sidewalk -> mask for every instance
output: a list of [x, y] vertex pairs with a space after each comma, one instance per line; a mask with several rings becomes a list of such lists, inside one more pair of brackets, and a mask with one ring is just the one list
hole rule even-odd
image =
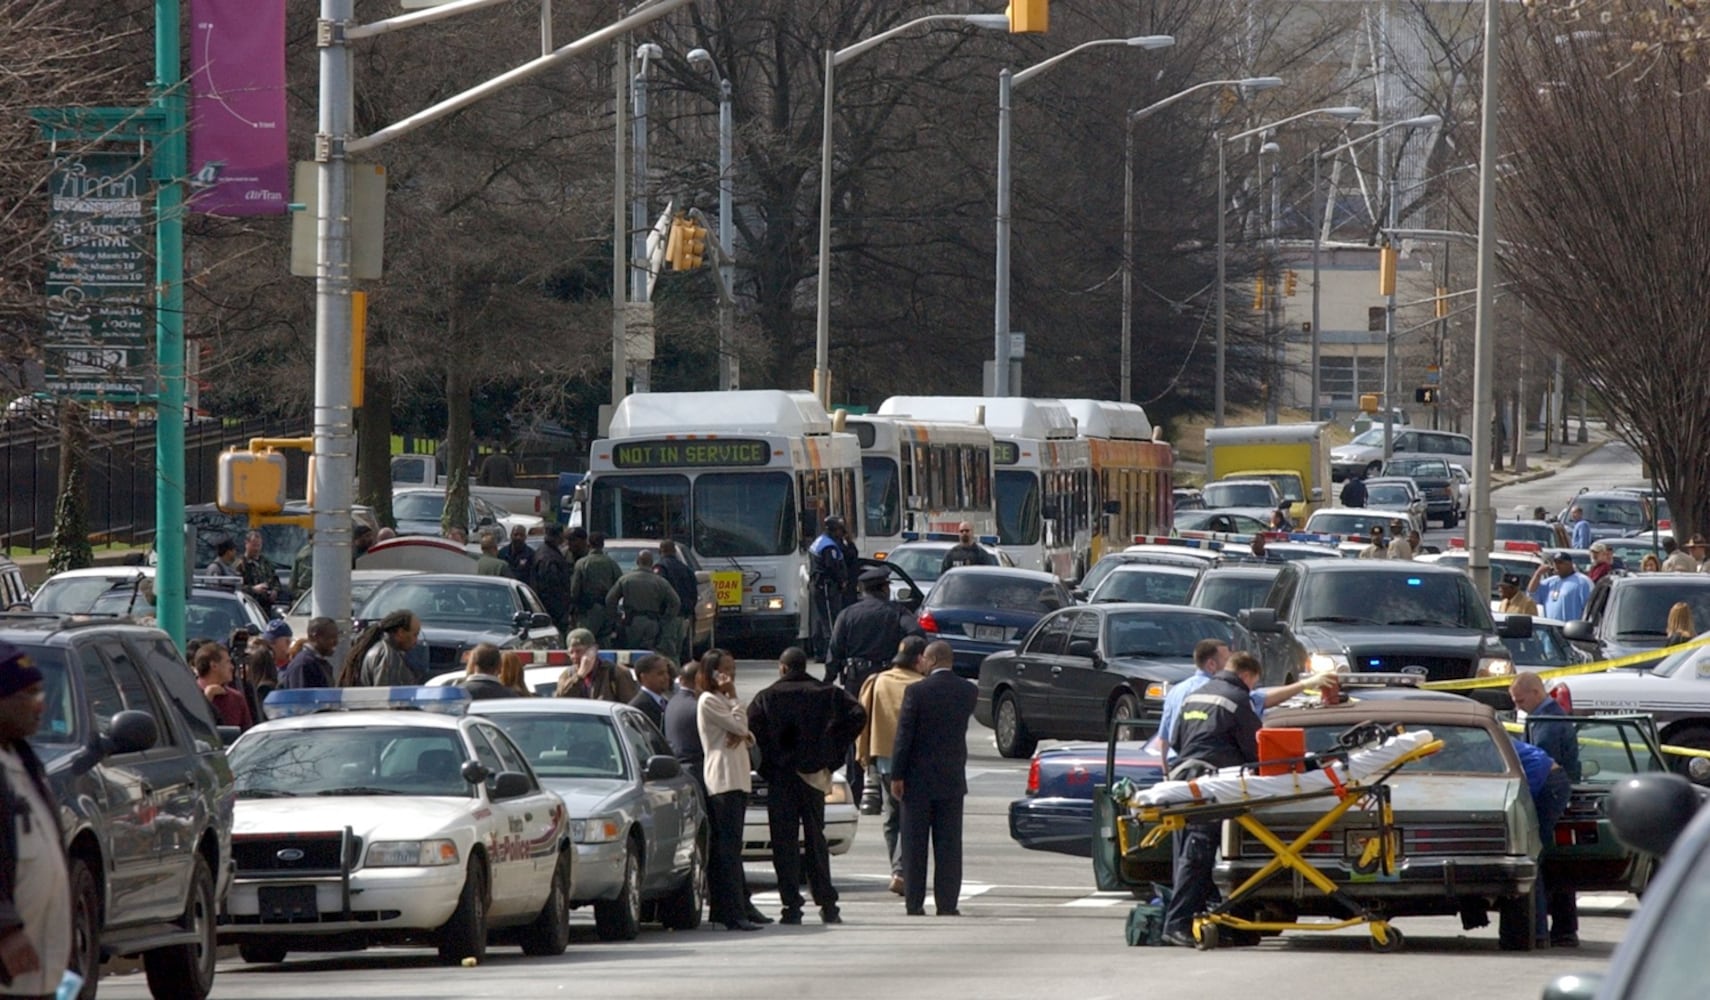
[[1492, 489], [1547, 478], [1566, 468], [1570, 468], [1614, 439], [1603, 422], [1588, 420], [1586, 424], [1588, 441], [1584, 444], [1576, 443], [1578, 424], [1576, 419], [1569, 422], [1569, 441], [1565, 446], [1557, 445], [1555, 455], [1544, 455], [1544, 436], [1542, 431], [1529, 431], [1526, 438], [1525, 472], [1512, 472], [1511, 454], [1503, 455], [1503, 469], [1492, 473]]

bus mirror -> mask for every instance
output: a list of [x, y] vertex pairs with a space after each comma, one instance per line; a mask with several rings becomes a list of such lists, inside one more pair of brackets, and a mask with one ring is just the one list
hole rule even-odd
[[1106, 515], [1117, 515], [1121, 513], [1121, 503], [1117, 500], [1108, 500], [1103, 505], [1103, 513]]
[[1322, 502], [1324, 498], [1324, 490], [1320, 487], [1314, 487], [1310, 490], [1309, 497], [1311, 502], [1316, 503]]

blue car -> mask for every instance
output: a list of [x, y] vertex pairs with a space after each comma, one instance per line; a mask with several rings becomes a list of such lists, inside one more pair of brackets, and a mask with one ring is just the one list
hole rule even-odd
[[1068, 590], [1053, 574], [1015, 568], [966, 566], [951, 569], [939, 578], [918, 613], [919, 623], [930, 639], [942, 639], [952, 646], [954, 671], [962, 677], [978, 678], [980, 662], [991, 653], [1013, 649], [1045, 614], [1076, 603]]
[[[1037, 750], [1031, 760], [1025, 796], [1009, 803], [1009, 826], [1011, 838], [1022, 848], [1091, 858], [1094, 823], [1093, 787], [1106, 784], [1107, 743], [1071, 742]], [[1117, 777], [1129, 777], [1139, 788], [1147, 788], [1163, 778], [1162, 762], [1149, 743], [1123, 741], [1116, 745], [1115, 769]]]

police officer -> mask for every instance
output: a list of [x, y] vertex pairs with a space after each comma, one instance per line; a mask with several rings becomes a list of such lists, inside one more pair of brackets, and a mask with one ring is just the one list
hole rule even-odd
[[622, 645], [629, 649], [648, 649], [667, 656], [675, 656], [678, 639], [675, 627], [680, 611], [679, 597], [667, 579], [654, 572], [652, 551], [644, 550], [637, 554], [635, 569], [623, 575], [609, 589], [604, 601], [608, 619], [616, 624]]
[[[863, 684], [870, 675], [887, 668], [906, 635], [926, 635], [907, 607], [889, 599], [889, 569], [883, 566], [874, 566], [862, 572], [858, 579], [862, 598], [838, 615], [832, 629], [825, 662], [827, 683], [840, 683], [847, 692], [858, 698]], [[854, 800], [858, 802], [864, 786], [864, 775], [851, 747], [846, 764], [846, 773]]]
[[810, 637], [813, 653], [823, 661], [827, 655], [827, 637], [842, 607], [844, 593], [851, 567], [845, 562], [845, 552], [839, 539], [845, 523], [837, 515], [824, 518], [822, 531], [811, 544], [809, 551], [811, 559], [810, 582], [811, 601], [810, 610]]
[[[1256, 762], [1260, 720], [1252, 705], [1250, 693], [1259, 684], [1263, 667], [1250, 653], [1240, 653], [1230, 658], [1229, 667], [1212, 676], [1183, 702], [1171, 736], [1171, 745], [1183, 769], [1195, 761], [1214, 769]], [[1173, 890], [1164, 919], [1164, 939], [1174, 945], [1196, 947], [1192, 931], [1194, 918], [1215, 901], [1217, 893], [1213, 880], [1219, 823], [1190, 823], [1175, 835]]]

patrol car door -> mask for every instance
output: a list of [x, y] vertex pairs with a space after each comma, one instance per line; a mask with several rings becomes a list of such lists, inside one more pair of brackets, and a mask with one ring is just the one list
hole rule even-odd
[[568, 815], [562, 801], [557, 795], [541, 789], [526, 757], [501, 728], [483, 725], [480, 730], [488, 737], [507, 770], [528, 775], [534, 786], [529, 794], [507, 803], [521, 808], [528, 855], [533, 873], [531, 888], [536, 895], [542, 895], [548, 890], [563, 842], [568, 836]]
[[643, 859], [643, 892], [649, 892], [670, 886], [681, 833], [681, 781], [644, 781], [643, 772], [648, 758], [658, 752], [649, 737], [651, 726], [639, 712], [624, 710], [615, 713], [617, 725], [631, 761], [637, 789], [637, 814], [642, 827], [646, 853]]
[[530, 797], [507, 800], [494, 800], [493, 793], [496, 777], [507, 768], [489, 736], [490, 726], [471, 723], [466, 730], [478, 761], [490, 772], [478, 791], [491, 814], [477, 828], [483, 836], [489, 863], [492, 900], [491, 915], [497, 918], [521, 912], [535, 876], [534, 865], [526, 850]]
[[1653, 859], [1628, 850], [1617, 841], [1607, 817], [1607, 801], [1612, 787], [1631, 776], [1668, 770], [1650, 716], [1549, 716], [1528, 718], [1523, 739], [1535, 744], [1548, 737], [1546, 727], [1571, 727], [1575, 733], [1579, 759], [1579, 774], [1574, 782], [1570, 800], [1553, 832], [1541, 831], [1546, 883], [1572, 884], [1581, 892], [1639, 892], [1646, 886], [1654, 865]]

